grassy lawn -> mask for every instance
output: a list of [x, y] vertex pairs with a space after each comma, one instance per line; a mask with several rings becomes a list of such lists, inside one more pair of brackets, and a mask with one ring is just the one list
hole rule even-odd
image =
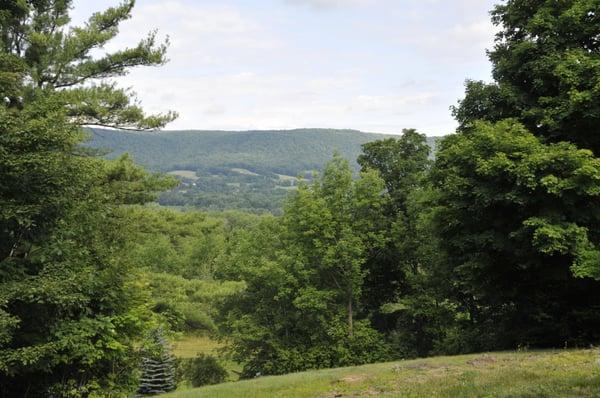
[[330, 398], [365, 397], [512, 397], [600, 397], [600, 349], [584, 350], [536, 351], [528, 352], [508, 352], [445, 357], [377, 364], [355, 367], [304, 372], [281, 376], [267, 377], [175, 392], [161, 396], [161, 398], [302, 398], [307, 397]]

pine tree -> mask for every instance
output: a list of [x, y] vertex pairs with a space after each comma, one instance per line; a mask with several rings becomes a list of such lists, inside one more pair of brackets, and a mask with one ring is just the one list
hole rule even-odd
[[170, 346], [166, 340], [161, 329], [156, 329], [151, 336], [152, 342], [152, 349], [145, 350], [141, 363], [142, 374], [138, 391], [139, 395], [155, 395], [172, 391], [176, 389], [174, 358], [171, 352]]
[[162, 188], [150, 187], [157, 178], [148, 175], [126, 158], [111, 162], [90, 156], [80, 145], [85, 136], [80, 127], [85, 124], [137, 129], [158, 129], [172, 119], [174, 114], [146, 115], [129, 90], [119, 88], [111, 79], [124, 75], [133, 67], [159, 65], [165, 62], [166, 43], [160, 43], [152, 33], [134, 47], [110, 52], [102, 50], [118, 33], [119, 24], [130, 17], [134, 1], [130, 0], [93, 15], [82, 26], [76, 27], [69, 23], [73, 0], [0, 0], [0, 397], [120, 396], [136, 388], [134, 345], [143, 331], [145, 315], [134, 262], [125, 261], [127, 226], [121, 206], [149, 201], [148, 193]]

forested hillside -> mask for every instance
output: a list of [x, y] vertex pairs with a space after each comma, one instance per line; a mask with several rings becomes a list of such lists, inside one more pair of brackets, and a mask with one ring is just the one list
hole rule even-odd
[[[110, 152], [107, 157], [115, 158], [126, 152], [131, 154], [137, 163], [151, 170], [158, 171], [187, 170], [197, 171], [236, 168], [243, 168], [255, 173], [273, 173], [294, 176], [306, 171], [320, 170], [336, 150], [358, 168], [355, 160], [360, 153], [362, 144], [389, 137], [381, 134], [367, 133], [353, 130], [312, 129], [249, 131], [177, 131], [133, 132], [102, 129], [90, 129], [92, 136], [88, 145], [95, 148], [103, 148]], [[436, 138], [430, 138], [429, 142], [433, 144]]]
[[[280, 213], [283, 200], [297, 184], [296, 178], [301, 175], [310, 178], [312, 171], [320, 171], [335, 151], [350, 161], [354, 171], [358, 170], [357, 158], [361, 151], [362, 144], [389, 137], [381, 134], [365, 133], [355, 130], [303, 129], [279, 131], [178, 131], [132, 132], [90, 128], [91, 138], [87, 145], [107, 152], [107, 157], [113, 159], [125, 153], [131, 154], [136, 162], [154, 171], [168, 172], [179, 177], [182, 181], [181, 185], [159, 196], [159, 203], [164, 205], [187, 206], [205, 210], [243, 209], [251, 211]], [[427, 141], [433, 146], [437, 138], [431, 137]]]

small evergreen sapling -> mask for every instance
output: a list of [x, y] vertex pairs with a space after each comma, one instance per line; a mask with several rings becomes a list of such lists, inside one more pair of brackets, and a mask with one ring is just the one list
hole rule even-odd
[[174, 357], [171, 352], [171, 347], [164, 337], [163, 333], [161, 329], [156, 329], [151, 336], [151, 348], [146, 349], [143, 354], [141, 364], [141, 369], [142, 373], [138, 391], [139, 395], [155, 395], [172, 391], [176, 389]]

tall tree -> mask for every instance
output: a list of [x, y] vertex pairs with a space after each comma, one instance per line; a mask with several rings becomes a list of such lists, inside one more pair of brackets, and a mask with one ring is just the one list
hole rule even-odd
[[277, 374], [306, 369], [358, 364], [387, 358], [387, 349], [379, 334], [372, 329], [362, 310], [362, 291], [365, 273], [364, 262], [368, 252], [383, 245], [385, 237], [382, 233], [384, 193], [382, 181], [374, 171], [364, 172], [359, 180], [354, 180], [347, 161], [336, 155], [318, 178], [311, 185], [302, 185], [288, 201], [282, 220], [271, 220], [269, 232], [259, 230], [239, 243], [245, 254], [236, 265], [240, 278], [246, 282], [247, 290], [232, 298], [225, 307], [226, 318], [225, 327], [232, 337], [236, 356], [245, 363], [244, 374], [252, 377], [257, 371], [266, 374]]
[[407, 212], [407, 198], [411, 192], [421, 187], [425, 175], [430, 165], [429, 157], [431, 149], [427, 143], [426, 136], [413, 129], [405, 129], [399, 138], [390, 138], [363, 144], [362, 153], [358, 158], [358, 162], [363, 170], [370, 169], [378, 170], [394, 205], [393, 212]]
[[397, 356], [404, 357], [426, 356], [432, 352], [436, 343], [444, 334], [444, 329], [453, 313], [437, 294], [437, 281], [431, 278], [431, 269], [436, 257], [432, 252], [435, 239], [430, 230], [426, 215], [431, 204], [431, 186], [426, 177], [431, 166], [430, 149], [425, 136], [412, 129], [405, 129], [399, 138], [391, 138], [365, 144], [358, 161], [363, 170], [377, 170], [384, 181], [390, 199], [386, 207], [386, 245], [370, 253], [367, 257], [365, 267], [368, 272], [364, 283], [365, 303], [376, 327], [387, 334]]
[[138, 389], [138, 394], [143, 395], [156, 395], [169, 392], [176, 389], [175, 373], [175, 360], [170, 347], [161, 329], [157, 329], [152, 332], [148, 346], [143, 353], [141, 367], [140, 385]]
[[466, 96], [453, 111], [463, 130], [473, 126], [475, 120], [498, 121], [505, 118], [516, 118], [534, 134], [550, 142], [570, 141], [582, 148], [591, 149], [596, 155], [600, 155], [600, 128], [598, 122], [600, 111], [600, 87], [597, 83], [600, 76], [600, 5], [596, 0], [509, 0], [504, 4], [498, 5], [492, 12], [492, 20], [500, 28], [494, 48], [488, 53], [492, 64], [494, 82], [489, 84], [477, 81], [467, 81]]
[[83, 123], [132, 128], [156, 128], [173, 118], [173, 114], [145, 116], [130, 94], [111, 83], [94, 81], [124, 74], [131, 66], [162, 64], [165, 46], [156, 44], [153, 34], [136, 47], [95, 58], [91, 55], [117, 34], [119, 23], [130, 16], [133, 1], [94, 15], [82, 28], [68, 28], [71, 0], [21, 0], [0, 2], [0, 98], [4, 99], [0, 111], [0, 344], [0, 397], [87, 396], [91, 394], [117, 396], [133, 386], [135, 358], [134, 342], [148, 318], [132, 265], [125, 260], [126, 247], [123, 241], [128, 224], [119, 206], [152, 200], [154, 191], [170, 186], [172, 181], [148, 174], [126, 157], [110, 162], [87, 156], [80, 144], [85, 136], [80, 128]]
[[589, 150], [578, 149], [571, 143], [544, 144], [515, 120], [507, 120], [493, 124], [476, 122], [468, 134], [458, 134], [445, 139], [437, 155], [433, 178], [438, 194], [435, 212], [435, 225], [443, 258], [437, 271], [449, 298], [453, 298], [465, 313], [464, 346], [467, 350], [508, 349], [521, 345], [544, 346], [585, 345], [598, 341], [600, 321], [600, 285], [594, 280], [575, 278], [573, 270], [584, 270], [597, 265], [600, 224], [600, 211], [598, 199], [600, 192], [600, 159], [594, 157]]
[[446, 258], [441, 262], [440, 275], [464, 311], [466, 330], [461, 333], [472, 349], [511, 347], [520, 344], [555, 346], [571, 343], [586, 344], [597, 341], [598, 284], [590, 279], [577, 279], [573, 276], [599, 276], [598, 246], [600, 241], [599, 209], [595, 208], [598, 192], [598, 155], [600, 151], [600, 89], [597, 83], [600, 78], [600, 2], [593, 0], [509, 0], [492, 11], [492, 20], [500, 29], [490, 54], [494, 83], [467, 81], [466, 96], [453, 111], [460, 125], [458, 135], [445, 139], [437, 155], [433, 178], [439, 196], [436, 211], [436, 223], [441, 252]]
[[415, 214], [411, 213], [411, 195], [424, 188], [425, 177], [430, 165], [429, 155], [430, 151], [425, 135], [419, 133], [413, 129], [405, 129], [399, 138], [390, 138], [369, 143], [363, 145], [363, 152], [357, 160], [363, 171], [374, 170], [378, 172], [384, 182], [389, 200], [384, 204], [386, 215], [387, 242], [386, 247], [375, 251], [368, 257], [366, 267], [369, 271], [366, 277], [366, 301], [371, 311], [377, 311], [381, 305], [395, 299], [401, 290], [407, 294], [406, 274], [414, 271], [418, 266], [417, 252], [419, 238], [415, 228]]

